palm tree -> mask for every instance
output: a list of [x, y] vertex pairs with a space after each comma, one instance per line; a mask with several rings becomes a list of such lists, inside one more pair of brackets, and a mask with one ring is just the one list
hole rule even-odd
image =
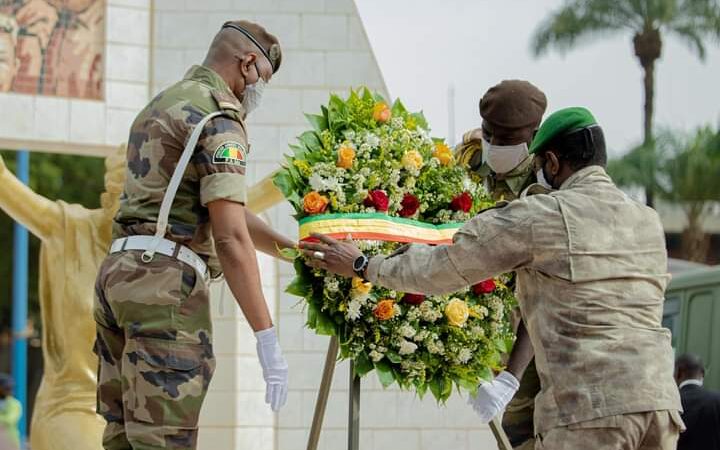
[[[546, 19], [536, 31], [533, 41], [533, 50], [536, 56], [542, 55], [552, 47], [564, 52], [588, 39], [622, 31], [632, 32], [635, 55], [644, 71], [644, 134], [643, 145], [646, 151], [651, 151], [654, 144], [653, 131], [655, 62], [661, 57], [663, 36], [670, 33], [688, 44], [702, 61], [705, 56], [704, 40], [711, 38], [720, 39], [720, 2], [716, 0], [566, 0], [565, 4]], [[645, 186], [648, 205], [653, 205], [655, 191], [653, 186]]]
[[661, 184], [665, 184], [661, 191], [663, 198], [678, 205], [682, 206], [686, 214], [687, 226], [682, 235], [682, 245], [684, 257], [692, 261], [705, 262], [709, 245], [709, 239], [703, 229], [703, 218], [711, 206], [720, 200], [720, 131], [716, 132], [709, 128], [702, 128], [692, 137], [677, 148], [681, 149], [663, 164]]

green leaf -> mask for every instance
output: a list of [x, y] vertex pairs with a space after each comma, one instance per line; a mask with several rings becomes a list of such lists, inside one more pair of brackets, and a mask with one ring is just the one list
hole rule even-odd
[[306, 297], [312, 294], [312, 286], [309, 280], [301, 274], [297, 274], [293, 280], [284, 291], [288, 293], [300, 297]]
[[362, 100], [365, 102], [374, 102], [375, 100], [372, 93], [367, 87], [363, 87], [362, 92]]
[[458, 377], [456, 381], [459, 386], [473, 394], [475, 394], [477, 391], [479, 385], [478, 384], [475, 380], [471, 380], [460, 377]]
[[327, 118], [323, 115], [305, 114], [305, 116], [309, 122], [317, 132], [320, 132], [327, 129], [329, 127]]
[[336, 328], [335, 324], [332, 319], [329, 315], [322, 311], [318, 310], [317, 313], [317, 325], [315, 329], [318, 335], [332, 336], [336, 335]]
[[320, 139], [315, 131], [306, 131], [300, 135], [298, 139], [303, 143], [308, 150], [312, 152], [316, 152], [322, 150], [322, 143]]
[[403, 358], [397, 353], [392, 351], [388, 351], [386, 354], [387, 359], [391, 361], [391, 362], [395, 364], [399, 364], [402, 362]]
[[285, 169], [277, 172], [273, 178], [273, 184], [278, 188], [285, 198], [287, 198], [293, 193], [294, 193], [296, 188], [292, 177], [287, 169]]
[[415, 120], [416, 123], [418, 127], [427, 130], [429, 130], [429, 126], [425, 117], [423, 113], [421, 112], [419, 113], [414, 113], [410, 114]]
[[372, 362], [366, 354], [365, 352], [361, 352], [354, 360], [354, 370], [357, 375], [361, 377], [373, 370], [373, 366]]
[[282, 258], [293, 261], [298, 258], [302, 254], [300, 250], [296, 248], [279, 248], [279, 247], [276, 242], [276, 247], [278, 251], [278, 252]]
[[384, 359], [375, 363], [375, 368], [377, 372], [379, 380], [383, 386], [386, 388], [393, 384], [395, 380], [395, 377], [389, 362]]
[[396, 99], [391, 108], [392, 116], [401, 116], [407, 114], [407, 110], [400, 100]]

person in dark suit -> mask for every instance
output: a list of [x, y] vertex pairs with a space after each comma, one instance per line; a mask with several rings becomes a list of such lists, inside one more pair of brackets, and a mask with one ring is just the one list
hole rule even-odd
[[692, 354], [684, 354], [677, 358], [675, 366], [675, 378], [679, 388], [683, 410], [682, 417], [688, 430], [680, 434], [677, 450], [720, 450], [720, 393], [703, 388], [703, 382], [705, 370], [701, 358]]

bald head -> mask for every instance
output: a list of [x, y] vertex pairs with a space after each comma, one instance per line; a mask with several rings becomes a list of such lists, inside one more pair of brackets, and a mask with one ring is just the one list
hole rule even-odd
[[675, 364], [675, 377], [677, 384], [679, 384], [686, 380], [693, 379], [701, 380], [704, 378], [705, 370], [702, 359], [696, 355], [687, 353], [677, 357]]

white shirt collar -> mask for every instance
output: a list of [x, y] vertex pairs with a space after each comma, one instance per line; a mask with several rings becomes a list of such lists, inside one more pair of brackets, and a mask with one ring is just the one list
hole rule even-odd
[[697, 379], [689, 379], [684, 381], [679, 385], [678, 389], [682, 389], [684, 386], [693, 385], [699, 386], [703, 386], [703, 380]]

